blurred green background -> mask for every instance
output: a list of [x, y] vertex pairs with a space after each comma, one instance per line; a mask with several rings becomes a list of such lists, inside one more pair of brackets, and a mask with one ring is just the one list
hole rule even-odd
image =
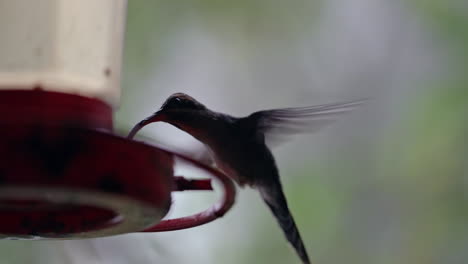
[[[468, 263], [468, 87], [468, 2], [457, 0], [438, 1], [350, 0], [311, 1], [307, 0], [274, 1], [258, 0], [221, 1], [217, 0], [153, 1], [131, 0], [129, 4], [121, 104], [116, 116], [117, 127], [126, 129], [158, 108], [167, 96], [174, 92], [188, 93], [215, 110], [242, 116], [258, 109], [319, 104], [362, 98], [372, 98], [369, 103], [316, 134], [300, 136], [274, 150], [290, 206], [314, 263], [352, 263], [393, 264]], [[220, 263], [224, 264], [299, 263], [267, 209], [253, 190], [240, 190], [236, 205], [223, 219], [195, 229], [159, 234], [135, 234], [85, 241], [46, 242], [0, 241], [0, 263]], [[158, 124], [144, 129], [146, 135], [173, 147], [192, 149], [199, 147], [194, 139], [172, 127]], [[215, 199], [211, 194], [176, 194], [172, 216], [202, 209]]]

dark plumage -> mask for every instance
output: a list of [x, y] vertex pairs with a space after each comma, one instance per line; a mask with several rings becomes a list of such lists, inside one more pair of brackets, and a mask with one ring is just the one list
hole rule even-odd
[[170, 96], [164, 103], [159, 111], [136, 125], [130, 134], [133, 136], [140, 128], [149, 123], [160, 121], [169, 123], [187, 132], [205, 144], [211, 151], [216, 166], [232, 178], [241, 186], [248, 185], [259, 190], [261, 196], [277, 220], [287, 239], [291, 244], [304, 264], [311, 263], [297, 227], [291, 214], [284, 194], [275, 160], [266, 142], [277, 140], [286, 135], [310, 131], [314, 131], [335, 119], [337, 115], [347, 112], [363, 102], [356, 101], [307, 107], [265, 110], [256, 112], [246, 117], [238, 118], [212, 111], [188, 95], [181, 93], [177, 93]]

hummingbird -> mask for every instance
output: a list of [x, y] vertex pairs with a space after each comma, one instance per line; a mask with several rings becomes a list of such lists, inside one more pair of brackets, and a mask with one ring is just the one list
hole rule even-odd
[[176, 93], [168, 97], [159, 110], [133, 127], [129, 135], [130, 138], [145, 125], [155, 122], [166, 122], [186, 132], [201, 142], [207, 147], [216, 167], [222, 171], [236, 182], [240, 187], [249, 186], [258, 190], [260, 195], [275, 217], [285, 236], [296, 252], [303, 264], [311, 264], [310, 260], [297, 226], [289, 209], [283, 189], [275, 159], [269, 147], [271, 142], [276, 142], [285, 136], [308, 131], [312, 132], [330, 122], [339, 115], [349, 111], [361, 104], [363, 100], [303, 107], [276, 109], [258, 111], [244, 117], [236, 117], [211, 110], [189, 95], [182, 93]]

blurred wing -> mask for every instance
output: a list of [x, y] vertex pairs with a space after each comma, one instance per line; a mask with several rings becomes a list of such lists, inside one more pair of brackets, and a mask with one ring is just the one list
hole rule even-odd
[[303, 133], [312, 133], [333, 122], [341, 115], [350, 111], [362, 104], [366, 100], [357, 100], [359, 101], [354, 101], [305, 107], [277, 109], [259, 111], [252, 114], [248, 117], [257, 131], [263, 134], [268, 145], [272, 146], [285, 140], [288, 135], [291, 135]]

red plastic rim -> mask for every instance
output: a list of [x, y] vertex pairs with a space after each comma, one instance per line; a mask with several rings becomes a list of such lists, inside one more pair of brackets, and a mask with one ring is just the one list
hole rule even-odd
[[[175, 156], [189, 162], [197, 167], [210, 173], [213, 177], [219, 181], [223, 189], [222, 199], [210, 207], [203, 211], [189, 216], [172, 219], [163, 220], [158, 224], [143, 231], [144, 232], [161, 232], [178, 230], [190, 228], [202, 225], [213, 221], [225, 215], [227, 211], [229, 211], [235, 202], [236, 190], [233, 181], [220, 171], [207, 165], [201, 163], [191, 158], [181, 154], [174, 153]], [[194, 180], [194, 188], [186, 188], [192, 190], [211, 190], [211, 186], [207, 188], [207, 180]]]
[[[216, 179], [221, 183], [224, 192], [221, 200], [204, 211], [193, 215], [172, 219], [167, 219], [156, 225], [143, 231], [145, 232], [158, 232], [178, 230], [189, 228], [205, 224], [223, 216], [231, 208], [235, 201], [236, 190], [232, 180], [219, 170], [179, 153], [174, 153], [167, 150], [166, 151], [185, 161], [190, 163], [203, 170], [210, 173]], [[211, 183], [209, 180], [194, 180], [190, 181], [180, 177], [176, 177], [175, 191], [188, 190], [212, 190]], [[142, 128], [151, 123], [149, 122], [142, 125], [136, 125], [129, 133], [128, 138], [132, 139]], [[159, 147], [160, 150], [165, 148]]]

